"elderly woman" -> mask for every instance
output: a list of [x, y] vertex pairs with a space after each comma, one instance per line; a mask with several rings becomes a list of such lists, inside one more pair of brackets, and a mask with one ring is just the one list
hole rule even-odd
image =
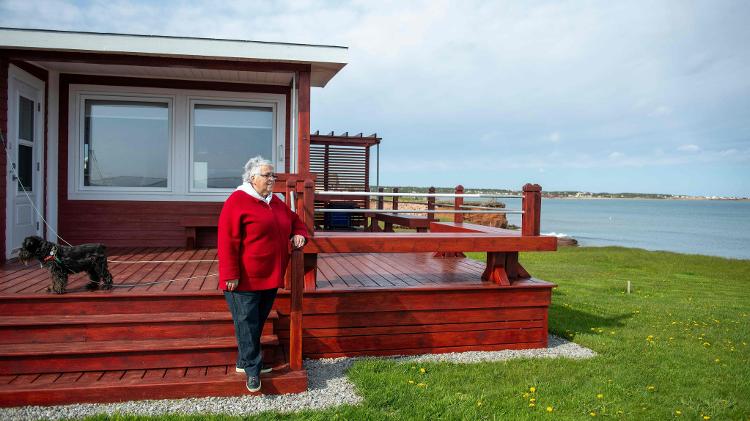
[[273, 186], [276, 179], [271, 162], [258, 156], [249, 160], [244, 167], [243, 184], [236, 189], [224, 203], [219, 219], [218, 230], [219, 286], [223, 290], [232, 315], [238, 344], [237, 371], [246, 373], [248, 391], [257, 392], [261, 387], [260, 373], [271, 372], [271, 367], [263, 368], [260, 341], [263, 327], [273, 305], [278, 288], [283, 285], [283, 280], [289, 257], [289, 242], [296, 248], [304, 246], [308, 234], [306, 228], [294, 212], [289, 209], [284, 202], [272, 194]]

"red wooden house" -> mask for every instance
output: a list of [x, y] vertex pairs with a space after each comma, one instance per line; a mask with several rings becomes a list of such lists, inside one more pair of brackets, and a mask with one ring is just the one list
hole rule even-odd
[[[539, 235], [540, 187], [524, 186], [522, 232], [463, 224], [461, 195], [456, 198], [454, 222], [428, 222], [428, 232], [321, 231], [318, 208], [337, 201], [336, 190], [357, 191], [349, 200], [367, 207], [369, 149], [380, 138], [310, 134], [310, 88], [323, 87], [346, 65], [346, 47], [244, 41], [11, 29], [0, 29], [0, 130], [4, 139], [0, 165], [6, 177], [0, 191], [6, 205], [0, 217], [0, 397], [1, 406], [237, 394], [245, 393], [242, 377], [233, 371], [235, 348], [231, 320], [217, 284], [212, 232], [222, 202], [238, 183], [243, 162], [258, 153], [272, 160], [283, 177], [276, 187], [308, 225], [313, 237], [303, 252], [294, 252], [287, 287], [281, 291], [271, 318], [264, 330], [265, 358], [277, 367], [263, 382], [265, 394], [303, 391], [308, 385], [301, 359], [352, 355], [379, 355], [539, 347], [547, 344], [547, 313], [553, 284], [531, 278], [518, 262], [518, 252], [555, 250], [556, 238]], [[111, 292], [84, 292], [84, 277], [72, 276], [67, 295], [47, 294], [48, 274], [40, 268], [20, 266], [13, 258], [24, 236], [36, 234], [55, 241], [57, 235], [71, 243], [102, 242], [108, 246], [116, 288]], [[409, 218], [372, 210], [351, 219], [365, 225], [378, 218], [409, 227]], [[486, 264], [466, 259], [460, 252], [487, 251]], [[330, 169], [335, 163], [346, 176]]]

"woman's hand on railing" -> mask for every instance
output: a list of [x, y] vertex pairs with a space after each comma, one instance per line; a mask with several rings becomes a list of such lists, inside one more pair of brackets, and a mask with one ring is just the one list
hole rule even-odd
[[306, 241], [304, 236], [300, 235], [294, 235], [291, 240], [293, 248], [298, 249], [304, 246], [304, 245]]

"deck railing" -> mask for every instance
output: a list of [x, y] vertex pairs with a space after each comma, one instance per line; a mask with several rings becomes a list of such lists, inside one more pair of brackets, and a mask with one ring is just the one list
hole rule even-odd
[[[278, 183], [275, 192], [284, 194], [288, 205], [295, 210], [308, 229], [313, 242], [307, 251], [296, 249], [291, 251], [290, 269], [285, 280], [285, 288], [290, 291], [290, 328], [289, 361], [291, 371], [303, 369], [302, 355], [303, 300], [304, 291], [316, 290], [317, 252], [412, 252], [431, 251], [436, 252], [487, 251], [487, 267], [482, 278], [500, 285], [510, 286], [509, 279], [529, 276], [518, 262], [518, 250], [555, 250], [557, 239], [540, 237], [541, 186], [533, 184], [523, 185], [522, 207], [520, 211], [503, 210], [499, 213], [522, 213], [522, 223], [520, 236], [509, 231], [494, 232], [491, 228], [477, 230], [463, 223], [463, 213], [482, 212], [478, 210], [466, 210], [463, 198], [480, 196], [465, 194], [462, 186], [457, 186], [454, 194], [436, 194], [433, 188], [427, 195], [427, 216], [436, 214], [435, 197], [454, 197], [454, 209], [448, 212], [454, 215], [453, 225], [431, 223], [434, 227], [441, 226], [439, 232], [425, 234], [419, 233], [399, 234], [395, 237], [388, 235], [384, 236], [374, 233], [359, 233], [329, 236], [325, 232], [315, 236], [315, 186], [313, 174], [283, 174], [283, 183]], [[382, 209], [383, 197], [394, 195], [393, 208], [398, 211], [398, 197], [410, 195], [396, 190], [392, 193], [364, 193], [378, 197], [378, 210]], [[332, 192], [339, 195], [346, 195], [348, 192]], [[351, 194], [364, 194], [361, 192], [351, 192]]]

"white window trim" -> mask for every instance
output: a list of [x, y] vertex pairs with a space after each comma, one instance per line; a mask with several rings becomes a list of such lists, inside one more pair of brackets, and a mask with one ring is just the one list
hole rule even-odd
[[[167, 89], [161, 88], [127, 87], [92, 85], [71, 85], [69, 98], [68, 133], [68, 190], [67, 195], [69, 200], [172, 201], [191, 201], [214, 202], [224, 201], [233, 189], [212, 189], [208, 191], [191, 191], [192, 141], [192, 103], [214, 103], [234, 105], [271, 107], [274, 111], [273, 156], [271, 158], [277, 172], [284, 172], [284, 159], [286, 112], [286, 98], [284, 94]], [[82, 161], [84, 104], [85, 99], [126, 99], [136, 101], [169, 102], [170, 130], [169, 166], [167, 188], [137, 188], [84, 187]], [[241, 175], [238, 170], [238, 184]]]

